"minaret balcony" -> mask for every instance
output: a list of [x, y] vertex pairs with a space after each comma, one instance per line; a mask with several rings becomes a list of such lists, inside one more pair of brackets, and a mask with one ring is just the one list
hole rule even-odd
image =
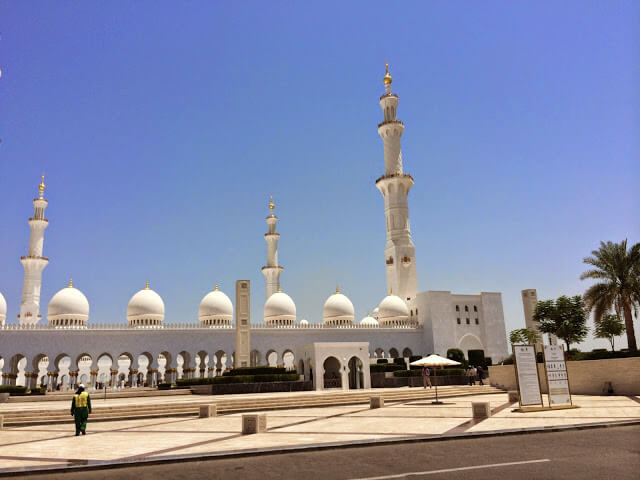
[[48, 219], [42, 218], [32, 217], [28, 219], [29, 222], [36, 221], [40, 221], [48, 223], [49, 221]]
[[48, 263], [49, 259], [47, 257], [26, 255], [28, 256], [21, 256], [20, 258], [21, 262], [23, 260], [40, 260], [47, 261]]
[[265, 233], [264, 236], [265, 238], [270, 237], [280, 238], [280, 234], [276, 232], [272, 233]]
[[260, 269], [263, 271], [271, 269], [277, 269], [282, 270], [285, 268], [282, 266], [277, 265], [275, 266], [264, 266]]
[[387, 97], [393, 97], [398, 98], [398, 95], [394, 93], [386, 93], [380, 96], [380, 100]]
[[379, 128], [386, 125], [399, 125], [397, 124], [404, 126], [403, 122], [399, 120], [386, 120], [388, 121], [384, 121], [378, 124], [378, 128]]
[[410, 174], [404, 173], [393, 173], [391, 174], [385, 174], [376, 179], [375, 183], [376, 185], [380, 182], [391, 179], [401, 179], [408, 180], [412, 183], [411, 184], [415, 183], [413, 178]]

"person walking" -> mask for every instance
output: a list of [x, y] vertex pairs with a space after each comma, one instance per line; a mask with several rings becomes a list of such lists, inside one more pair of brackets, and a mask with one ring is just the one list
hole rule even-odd
[[426, 366], [422, 368], [423, 383], [425, 390], [428, 384], [429, 388], [432, 388], [432, 386], [430, 378], [430, 369]]
[[479, 382], [479, 385], [483, 386], [484, 385], [483, 380], [485, 374], [484, 369], [480, 366], [478, 366], [477, 369], [477, 374]]
[[474, 385], [474, 375], [475, 377], [473, 366], [469, 365], [465, 373], [468, 378], [469, 384], [470, 386]]
[[475, 366], [472, 366], [472, 372], [471, 376], [472, 380], [472, 385], [474, 385], [475, 387], [477, 376], [477, 370]]
[[71, 414], [74, 418], [75, 424], [75, 435], [78, 436], [82, 433], [82, 435], [86, 435], [86, 429], [88, 417], [91, 412], [91, 402], [89, 394], [85, 390], [84, 385], [80, 384], [72, 399], [71, 410]]

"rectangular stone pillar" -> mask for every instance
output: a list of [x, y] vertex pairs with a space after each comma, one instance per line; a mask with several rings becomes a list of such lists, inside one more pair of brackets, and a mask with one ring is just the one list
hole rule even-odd
[[266, 431], [267, 419], [266, 414], [243, 414], [242, 417], [242, 434], [248, 434], [261, 433]]
[[215, 404], [210, 404], [206, 405], [200, 405], [199, 410], [199, 417], [202, 418], [208, 418], [210, 417], [217, 416], [217, 405]]
[[491, 410], [489, 402], [472, 402], [472, 415], [474, 419], [478, 419], [487, 418], [491, 416]]
[[370, 398], [370, 409], [383, 408], [384, 406], [384, 398], [381, 396], [373, 396], [371, 397]]
[[250, 366], [250, 280], [238, 280], [236, 283], [236, 303], [235, 307], [236, 317], [236, 332], [235, 345], [234, 368]]

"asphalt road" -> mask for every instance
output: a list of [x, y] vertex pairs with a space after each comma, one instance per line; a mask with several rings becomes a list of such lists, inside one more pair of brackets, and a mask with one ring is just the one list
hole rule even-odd
[[49, 480], [60, 477], [66, 480], [93, 479], [119, 479], [130, 480], [174, 479], [178, 480], [221, 479], [263, 480], [285, 478], [309, 480], [320, 479], [344, 480], [349, 479], [385, 480], [398, 479], [453, 479], [478, 480], [502, 478], [509, 479], [612, 479], [619, 480], [640, 478], [640, 426], [632, 426], [540, 433], [379, 446], [359, 447], [281, 454], [273, 454], [230, 459], [184, 462], [57, 474], [23, 476], [19, 478]]

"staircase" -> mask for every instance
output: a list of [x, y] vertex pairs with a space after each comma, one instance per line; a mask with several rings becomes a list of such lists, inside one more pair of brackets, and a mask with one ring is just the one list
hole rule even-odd
[[[409, 388], [395, 389], [335, 391], [289, 393], [285, 395], [279, 394], [259, 394], [236, 396], [231, 395], [219, 396], [208, 396], [187, 401], [175, 398], [171, 401], [151, 403], [100, 406], [100, 400], [94, 400], [90, 422], [190, 416], [198, 416], [200, 406], [215, 403], [219, 414], [280, 409], [303, 408], [359, 404], [368, 404], [370, 396], [382, 396], [387, 404], [425, 399], [430, 400], [435, 398], [435, 389]], [[49, 408], [22, 410], [1, 410], [5, 427], [15, 427], [33, 425], [71, 423], [72, 418], [68, 407]], [[484, 394], [504, 393], [504, 391], [490, 386], [452, 386], [439, 388], [439, 398]]]

